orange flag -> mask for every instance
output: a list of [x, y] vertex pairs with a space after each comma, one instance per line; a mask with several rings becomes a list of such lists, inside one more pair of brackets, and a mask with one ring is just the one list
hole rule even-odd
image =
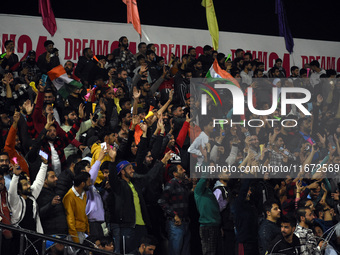
[[138, 9], [136, 0], [122, 0], [127, 6], [127, 23], [132, 23], [136, 31], [139, 33], [140, 37], [142, 36], [141, 33], [141, 26]]

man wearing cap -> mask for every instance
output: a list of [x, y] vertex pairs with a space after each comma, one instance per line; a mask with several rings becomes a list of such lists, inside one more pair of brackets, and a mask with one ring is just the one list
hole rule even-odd
[[46, 52], [45, 52], [38, 57], [37, 65], [43, 74], [47, 74], [48, 70], [49, 71], [60, 64], [59, 58], [58, 51], [55, 47], [54, 49], [54, 42], [50, 40], [48, 40], [44, 42], [44, 46], [46, 50]]
[[20, 67], [20, 73], [19, 71], [20, 76], [26, 80], [27, 82], [27, 80], [30, 82], [36, 80], [36, 79], [41, 76], [39, 67], [37, 66], [36, 57], [36, 53], [34, 50], [30, 50], [32, 51], [29, 51], [26, 59], [21, 62]]
[[[118, 163], [114, 162], [110, 167], [109, 181], [111, 187], [111, 191], [107, 200], [110, 215], [112, 235], [115, 241], [115, 252], [119, 253], [123, 252], [128, 253], [137, 248], [140, 243], [141, 239], [147, 232], [146, 225], [150, 225], [150, 221], [148, 215], [145, 201], [141, 191], [153, 182], [157, 178], [161, 178], [164, 166], [170, 158], [170, 153], [167, 153], [161, 161], [156, 163], [155, 165], [147, 174], [134, 177], [134, 169], [131, 163], [125, 160]], [[109, 153], [113, 152], [116, 155], [116, 149], [112, 150], [109, 149]], [[146, 134], [146, 130], [142, 132]]]

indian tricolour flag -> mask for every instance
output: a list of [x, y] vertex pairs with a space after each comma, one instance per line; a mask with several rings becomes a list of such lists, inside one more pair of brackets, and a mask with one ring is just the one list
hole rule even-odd
[[64, 85], [72, 82], [74, 80], [67, 76], [67, 74], [63, 66], [62, 65], [58, 65], [60, 66], [57, 66], [52, 69], [47, 73], [54, 86], [55, 86], [57, 90], [61, 89]]
[[70, 85], [74, 87], [81, 88], [82, 86], [83, 85], [79, 82], [75, 80], [68, 77], [66, 72], [63, 66], [59, 65], [60, 66], [57, 66], [52, 69], [47, 73], [49, 77], [53, 84], [61, 95], [66, 99], [72, 89], [68, 88], [69, 86], [67, 85]]
[[215, 79], [219, 78], [227, 80], [229, 84], [232, 84], [240, 88], [240, 86], [237, 80], [229, 73], [221, 68], [218, 63], [216, 57], [212, 65], [206, 75], [206, 78], [210, 78]]

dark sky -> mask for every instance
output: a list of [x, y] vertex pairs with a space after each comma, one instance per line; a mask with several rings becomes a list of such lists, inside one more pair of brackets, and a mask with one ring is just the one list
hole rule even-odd
[[[285, 5], [289, 24], [294, 38], [313, 39], [335, 41], [340, 41], [340, 36], [337, 19], [340, 8], [340, 4], [338, 0], [324, 0], [320, 1], [310, 0], [282, 0]], [[275, 12], [275, 0], [213, 0], [220, 31], [248, 33], [270, 35], [278, 35], [278, 21]], [[152, 25], [203, 29], [207, 29], [207, 25], [205, 15], [205, 10], [201, 5], [201, 0], [173, 0], [169, 1], [161, 0], [137, 0], [142, 25]], [[120, 0], [51, 0], [52, 5], [56, 18], [68, 18], [126, 23], [126, 5]], [[38, 16], [38, 1], [21, 1], [20, 5], [12, 4], [11, 6], [3, 5], [0, 12], [7, 13]]]

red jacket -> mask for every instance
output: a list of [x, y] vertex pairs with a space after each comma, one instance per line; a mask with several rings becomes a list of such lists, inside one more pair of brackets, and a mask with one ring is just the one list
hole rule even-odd
[[[30, 129], [28, 130], [32, 138], [37, 138], [38, 134], [42, 131], [45, 126], [47, 121], [45, 116], [42, 114], [44, 101], [44, 92], [39, 91], [37, 101], [34, 110], [32, 114], [32, 118], [33, 122], [34, 130]], [[65, 137], [66, 133], [59, 125], [57, 122], [55, 122], [57, 135], [60, 137]], [[78, 148], [81, 144], [80, 142], [75, 139], [73, 139], [71, 143], [73, 145]]]
[[[9, 206], [8, 201], [8, 197], [6, 187], [4, 187], [4, 188], [0, 193], [0, 213], [2, 218], [1, 222], [4, 224], [9, 225], [11, 225], [11, 219]], [[12, 232], [9, 230], [4, 229], [3, 232], [4, 237], [7, 239], [11, 239], [12, 237]]]
[[16, 164], [15, 163], [13, 160], [14, 156], [15, 158], [16, 156], [18, 163], [23, 171], [29, 176], [29, 168], [28, 164], [25, 159], [15, 148], [15, 140], [17, 132], [17, 129], [13, 128], [13, 126], [11, 126], [6, 141], [4, 149], [9, 155], [10, 161], [12, 164]]

